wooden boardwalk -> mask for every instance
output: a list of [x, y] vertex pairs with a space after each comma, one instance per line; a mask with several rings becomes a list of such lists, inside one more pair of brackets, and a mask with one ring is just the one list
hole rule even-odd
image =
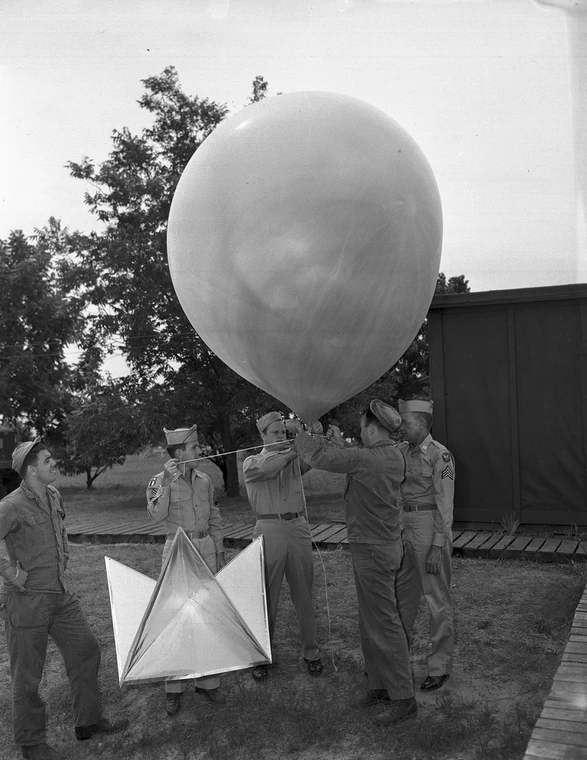
[[[515, 536], [485, 531], [463, 530], [453, 530], [453, 554], [457, 556], [511, 559], [526, 559], [545, 562], [587, 561], [587, 542], [567, 539]], [[65, 520], [69, 539], [73, 542], [109, 543], [132, 543], [143, 542], [162, 543], [165, 539], [165, 531], [163, 527], [150, 521], [143, 522], [133, 519], [114, 521], [110, 518], [73, 518]], [[320, 549], [330, 550], [339, 548], [348, 549], [346, 525], [341, 523], [310, 524], [313, 542]], [[253, 523], [231, 523], [224, 520], [225, 545], [230, 548], [242, 548], [252, 541]]]
[[556, 672], [551, 690], [529, 741], [524, 760], [587, 760], [587, 585], [576, 610], [568, 643], [563, 654], [560, 666]]

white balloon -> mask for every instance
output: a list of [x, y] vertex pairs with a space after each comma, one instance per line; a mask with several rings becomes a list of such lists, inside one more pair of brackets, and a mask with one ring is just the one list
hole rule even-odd
[[178, 183], [168, 221], [168, 256], [173, 283], [183, 309], [201, 338], [228, 366], [293, 409], [308, 423], [375, 381], [399, 359], [424, 321], [435, 287], [441, 254], [442, 218], [440, 198], [432, 170], [416, 143], [395, 121], [376, 108], [352, 97], [322, 92], [303, 92], [273, 97], [250, 106], [223, 122], [196, 151]]

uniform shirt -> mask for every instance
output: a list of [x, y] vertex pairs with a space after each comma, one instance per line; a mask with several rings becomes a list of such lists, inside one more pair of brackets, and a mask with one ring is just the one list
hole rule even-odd
[[417, 447], [405, 442], [400, 443], [397, 447], [406, 459], [406, 479], [402, 487], [402, 497], [405, 502], [418, 505], [431, 504], [437, 505], [434, 521], [434, 532], [432, 545], [444, 547], [452, 528], [453, 514], [455, 466], [452, 454], [429, 434]]
[[163, 471], [152, 478], [147, 489], [147, 510], [153, 520], [164, 523], [168, 534], [174, 535], [180, 526], [187, 533], [209, 531], [215, 545], [216, 553], [224, 553], [222, 521], [212, 482], [208, 476], [196, 469], [188, 470], [189, 483], [182, 475], [166, 486], [162, 487]]
[[0, 575], [10, 566], [16, 567], [17, 559], [22, 569], [28, 573], [26, 584], [26, 591], [62, 593], [67, 590], [65, 576], [65, 571], [69, 555], [67, 535], [64, 523], [65, 513], [61, 496], [58, 490], [49, 484], [46, 488], [47, 506], [23, 480], [19, 487], [0, 502], [0, 539], [4, 540], [6, 556], [0, 558]]
[[383, 544], [397, 541], [401, 536], [400, 515], [400, 485], [404, 478], [405, 463], [403, 457], [391, 440], [381, 440], [369, 446], [340, 448], [330, 444], [321, 436], [312, 437], [306, 433], [301, 433], [296, 440], [296, 445], [301, 457], [313, 467], [331, 472], [346, 473], [347, 479], [345, 491], [347, 534], [349, 542], [358, 543]]
[[301, 476], [310, 468], [306, 465], [301, 464], [296, 452], [292, 449], [287, 452], [270, 451], [264, 448], [259, 454], [247, 457], [243, 464], [243, 471], [245, 484], [249, 501], [255, 514], [275, 514], [291, 512], [302, 512], [304, 508], [304, 500]]

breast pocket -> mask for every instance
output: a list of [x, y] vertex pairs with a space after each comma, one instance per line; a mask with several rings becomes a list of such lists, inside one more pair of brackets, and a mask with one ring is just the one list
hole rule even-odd
[[28, 551], [36, 546], [42, 545], [46, 542], [51, 531], [51, 523], [50, 516], [43, 513], [36, 515], [30, 514], [23, 516], [24, 536], [24, 541]]
[[410, 462], [407, 468], [407, 472], [414, 476], [425, 479], [432, 478], [433, 474], [433, 467], [429, 462], [425, 461]]

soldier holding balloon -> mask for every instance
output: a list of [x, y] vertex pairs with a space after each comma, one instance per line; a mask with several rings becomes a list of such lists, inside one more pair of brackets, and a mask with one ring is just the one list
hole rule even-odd
[[332, 445], [323, 437], [300, 433], [296, 439], [296, 447], [302, 460], [313, 467], [331, 472], [347, 473], [347, 484], [345, 492], [347, 530], [358, 600], [361, 643], [369, 685], [368, 693], [355, 704], [362, 708], [377, 706], [385, 708], [373, 718], [378, 725], [394, 725], [417, 715], [410, 664], [408, 642], [401, 615], [401, 606], [396, 594], [396, 584], [403, 556], [400, 515], [400, 488], [405, 472], [404, 458], [392, 439], [392, 434], [403, 424], [399, 414], [393, 407], [374, 399], [360, 418], [362, 447], [346, 446], [337, 428], [330, 428], [329, 436], [336, 445]]
[[[266, 414], [256, 421], [264, 446], [260, 453], [244, 460], [243, 467], [244, 479], [249, 500], [256, 517], [256, 522], [253, 537], [264, 535], [264, 545], [270, 637], [273, 641], [280, 592], [284, 576], [287, 580], [292, 600], [298, 616], [303, 657], [310, 675], [319, 675], [323, 669], [320, 657], [312, 598], [314, 568], [310, 532], [304, 512], [305, 505], [301, 478], [311, 467], [301, 462], [287, 435], [286, 425], [278, 412], [273, 411]], [[258, 665], [251, 670], [254, 679], [260, 681], [267, 677], [267, 665]]]

